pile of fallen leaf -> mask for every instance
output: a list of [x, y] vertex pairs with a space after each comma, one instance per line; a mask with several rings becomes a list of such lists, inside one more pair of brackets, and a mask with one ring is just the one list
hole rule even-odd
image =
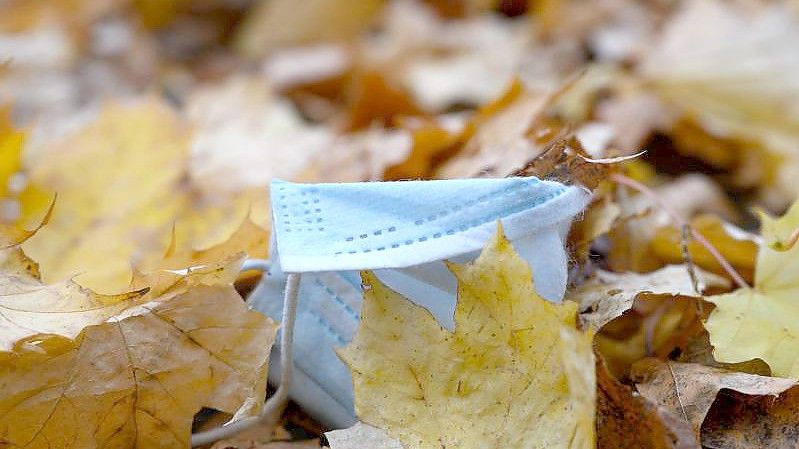
[[191, 432], [258, 413], [267, 395], [266, 372], [278, 324], [248, 307], [244, 299], [259, 275], [239, 270], [244, 259], [268, 255], [270, 224], [268, 185], [273, 178], [310, 182], [534, 176], [582, 186], [594, 195], [569, 234], [570, 284], [563, 305], [540, 299], [528, 267], [499, 232], [475, 262], [450, 267], [460, 282], [454, 333], [442, 327], [426, 312], [364, 273], [363, 326], [340, 355], [353, 369], [356, 409], [361, 422], [351, 429], [326, 429], [292, 406], [278, 428], [255, 429], [215, 448], [296, 448], [328, 445], [333, 449], [592, 447], [611, 448], [791, 448], [799, 446], [799, 183], [799, 2], [756, 0], [583, 1], [579, 0], [9, 0], [0, 5], [0, 409], [0, 447], [47, 448], [126, 447], [188, 447]]

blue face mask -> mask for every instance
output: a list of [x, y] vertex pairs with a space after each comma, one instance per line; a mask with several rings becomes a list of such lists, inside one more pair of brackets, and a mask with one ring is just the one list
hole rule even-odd
[[[464, 262], [473, 259], [496, 230], [496, 220], [501, 221], [506, 235], [518, 253], [530, 263], [538, 293], [555, 303], [561, 301], [567, 283], [567, 259], [563, 242], [572, 220], [588, 202], [589, 194], [582, 188], [531, 178], [385, 182], [338, 184], [299, 184], [277, 181], [272, 182], [273, 233], [271, 269], [248, 300], [253, 307], [279, 321], [287, 273], [301, 273], [294, 341], [294, 370], [290, 395], [307, 411], [325, 423], [338, 428], [354, 424], [352, 382], [349, 370], [338, 358], [333, 349], [347, 345], [357, 329], [361, 302], [360, 270], [373, 270], [385, 284], [432, 312], [443, 326], [452, 329], [457, 283], [442, 261]], [[275, 349], [269, 379], [275, 381], [279, 373], [280, 353]]]

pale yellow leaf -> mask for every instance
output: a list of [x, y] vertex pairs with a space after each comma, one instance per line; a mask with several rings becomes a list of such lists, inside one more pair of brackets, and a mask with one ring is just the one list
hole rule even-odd
[[759, 358], [768, 363], [774, 376], [799, 378], [799, 355], [795, 349], [799, 343], [799, 305], [796, 300], [799, 295], [799, 245], [784, 251], [778, 251], [770, 247], [769, 243], [785, 240], [799, 225], [799, 203], [795, 203], [783, 217], [775, 219], [762, 215], [762, 233], [765, 244], [760, 246], [755, 269], [755, 287], [741, 289], [729, 294], [707, 297], [716, 307], [706, 322], [716, 361], [735, 363]]

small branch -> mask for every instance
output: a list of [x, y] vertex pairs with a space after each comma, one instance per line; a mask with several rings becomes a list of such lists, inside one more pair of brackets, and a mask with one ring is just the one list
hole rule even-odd
[[643, 194], [649, 198], [668, 214], [672, 220], [678, 227], [690, 229], [691, 236], [709, 252], [738, 286], [740, 288], [749, 288], [749, 286], [743, 278], [713, 245], [700, 233], [691, 227], [687, 221], [681, 217], [677, 211], [676, 211], [651, 189], [643, 184], [631, 178], [617, 173], [610, 174], [610, 179], [617, 183], [631, 188]]

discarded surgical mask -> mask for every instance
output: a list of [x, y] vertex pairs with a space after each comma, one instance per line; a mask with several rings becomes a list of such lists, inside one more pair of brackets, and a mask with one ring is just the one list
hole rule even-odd
[[[473, 259], [496, 230], [498, 220], [516, 251], [530, 263], [538, 293], [552, 302], [561, 302], [567, 282], [567, 258], [563, 242], [572, 220], [584, 207], [589, 198], [588, 192], [579, 187], [528, 177], [520, 178], [348, 183], [344, 184], [299, 184], [277, 181], [272, 182], [273, 230], [271, 268], [249, 299], [253, 307], [279, 321], [283, 307], [283, 295], [287, 273], [301, 273], [294, 340], [294, 368], [289, 395], [306, 410], [326, 424], [339, 428], [355, 423], [352, 382], [349, 370], [337, 356], [334, 349], [347, 345], [357, 329], [362, 295], [358, 270], [373, 270], [385, 284], [431, 312], [443, 326], [452, 329], [456, 295], [456, 280], [444, 265], [443, 260], [463, 262]], [[276, 383], [280, 372], [280, 354], [276, 346], [269, 378]]]

